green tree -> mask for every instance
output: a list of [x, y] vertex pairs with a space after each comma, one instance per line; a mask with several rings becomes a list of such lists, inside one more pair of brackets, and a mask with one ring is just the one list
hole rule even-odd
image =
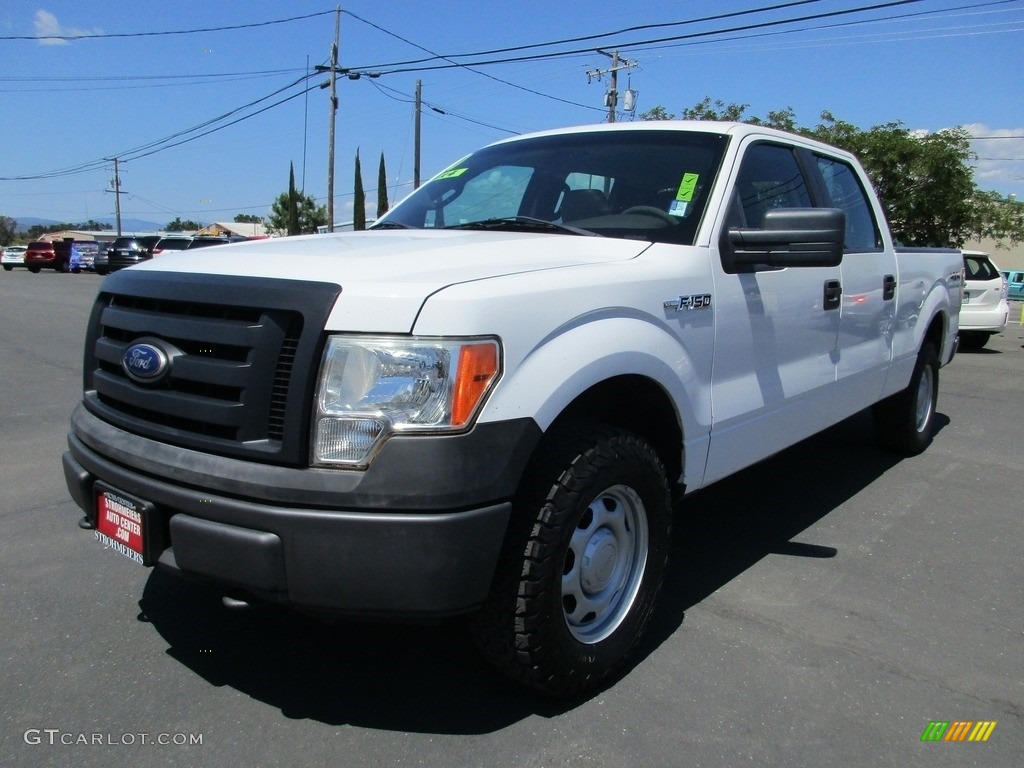
[[11, 244], [15, 237], [17, 226], [17, 221], [11, 217], [5, 216], [0, 216], [0, 247], [4, 247]]
[[[707, 97], [694, 106], [683, 110], [681, 117], [688, 119], [741, 121], [780, 129], [810, 137], [850, 151], [858, 157], [878, 195], [894, 238], [899, 242], [916, 245], [961, 246], [968, 239], [986, 237], [1013, 243], [1024, 241], [1024, 206], [994, 192], [983, 192], [976, 187], [971, 164], [975, 158], [970, 148], [970, 135], [960, 127], [922, 135], [908, 129], [900, 122], [891, 122], [863, 130], [824, 111], [816, 127], [799, 126], [791, 107], [771, 112], [764, 118], [746, 116], [747, 104], [729, 104]], [[640, 115], [644, 120], [674, 119], [663, 106], [657, 106]]]
[[973, 179], [969, 133], [958, 127], [921, 136], [908, 130], [900, 123], [887, 123], [864, 131], [823, 111], [819, 126], [805, 133], [815, 138], [848, 150], [857, 155], [872, 181], [881, 201], [894, 237], [900, 242], [930, 246], [960, 245], [971, 236], [978, 217], [976, 198], [979, 193]]
[[387, 191], [387, 181], [384, 152], [381, 152], [378, 173], [376, 219], [382, 217], [389, 209], [389, 203]]
[[235, 215], [233, 221], [239, 223], [259, 223], [263, 221], [262, 217], [252, 214], [246, 214], [240, 213]]
[[[298, 222], [296, 234], [308, 234], [315, 233], [318, 227], [327, 224], [327, 213], [325, 205], [317, 205], [315, 198], [298, 191], [293, 202]], [[289, 234], [289, 216], [290, 198], [288, 192], [282, 192], [272, 204], [270, 214], [264, 221], [265, 229], [271, 232]]]
[[100, 223], [91, 219], [85, 222], [74, 223], [70, 222], [64, 222], [47, 225], [37, 224], [30, 227], [26, 233], [30, 239], [37, 239], [46, 234], [70, 230], [85, 231], [108, 230], [112, 229], [111, 225]]
[[295, 189], [293, 164], [290, 164], [289, 189], [280, 194], [272, 204], [270, 214], [265, 221], [266, 230], [291, 235], [316, 233], [318, 227], [327, 224], [327, 213], [326, 206], [317, 206], [315, 198]]
[[366, 226], [365, 194], [362, 182], [359, 150], [357, 149], [354, 168], [354, 191], [353, 214], [353, 230], [359, 231], [365, 230]]
[[72, 229], [90, 231], [108, 231], [113, 229], [112, 224], [103, 223], [90, 219], [90, 220], [68, 227]]
[[287, 225], [286, 229], [287, 235], [292, 236], [301, 234], [302, 230], [299, 215], [299, 197], [295, 185], [293, 163], [290, 163], [289, 183], [287, 209]]
[[194, 231], [202, 228], [204, 225], [196, 221], [189, 219], [182, 220], [179, 216], [164, 226], [164, 231], [175, 232]]

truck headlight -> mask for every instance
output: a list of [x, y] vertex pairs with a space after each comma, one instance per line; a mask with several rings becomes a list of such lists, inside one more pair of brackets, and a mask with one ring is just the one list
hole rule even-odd
[[314, 464], [366, 466], [381, 443], [394, 433], [457, 431], [468, 428], [500, 373], [500, 348], [496, 339], [459, 339], [339, 336], [328, 339], [320, 369], [313, 424], [311, 460]]

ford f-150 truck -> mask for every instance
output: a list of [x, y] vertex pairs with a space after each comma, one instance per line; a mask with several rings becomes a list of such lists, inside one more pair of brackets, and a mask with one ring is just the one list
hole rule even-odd
[[595, 126], [531, 134], [490, 145], [441, 171], [365, 232], [285, 238], [173, 255], [119, 272], [103, 281], [89, 321], [84, 359], [84, 398], [72, 414], [64, 470], [69, 490], [102, 544], [141, 563], [221, 585], [230, 594], [352, 616], [422, 619], [466, 614], [479, 647], [488, 660], [524, 684], [557, 696], [591, 690], [617, 673], [648, 623], [665, 573], [675, 501], [869, 407], [883, 443], [908, 455], [923, 451], [932, 439], [940, 368], [955, 354], [963, 268], [959, 251], [896, 251], [868, 179], [852, 155], [800, 137], [744, 124], [669, 122]]

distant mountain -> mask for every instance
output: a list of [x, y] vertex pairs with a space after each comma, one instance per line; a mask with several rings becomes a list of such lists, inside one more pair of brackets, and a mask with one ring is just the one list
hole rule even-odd
[[[131, 232], [160, 231], [167, 222], [160, 223], [144, 220], [126, 218], [122, 218], [122, 230]], [[111, 217], [95, 219], [100, 223], [105, 223], [116, 229], [116, 218]]]
[[[126, 218], [122, 218], [122, 231], [136, 232], [159, 231], [166, 222], [160, 223], [145, 220]], [[49, 226], [62, 223], [57, 220], [34, 217], [16, 217], [18, 232], [25, 232], [35, 225]], [[104, 217], [94, 220], [100, 223], [107, 224], [116, 229], [116, 217]]]

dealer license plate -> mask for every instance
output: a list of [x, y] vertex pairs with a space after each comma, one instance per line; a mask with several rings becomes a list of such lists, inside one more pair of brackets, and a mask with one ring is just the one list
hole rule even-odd
[[96, 493], [96, 502], [97, 516], [95, 536], [105, 547], [114, 550], [140, 564], [148, 565], [146, 555], [147, 529], [147, 518], [151, 505], [109, 488], [97, 486]]

